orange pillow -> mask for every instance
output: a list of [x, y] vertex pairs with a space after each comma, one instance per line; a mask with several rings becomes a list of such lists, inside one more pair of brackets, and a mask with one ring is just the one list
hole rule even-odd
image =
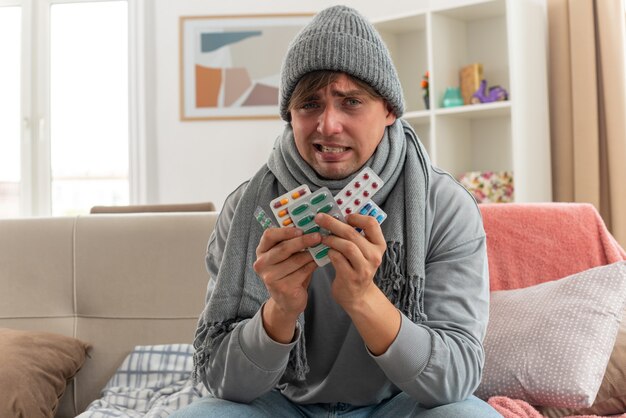
[[77, 339], [57, 334], [33, 331], [25, 331], [0, 328], [0, 389], [0, 417], [53, 417], [68, 383], [83, 365], [89, 345]]

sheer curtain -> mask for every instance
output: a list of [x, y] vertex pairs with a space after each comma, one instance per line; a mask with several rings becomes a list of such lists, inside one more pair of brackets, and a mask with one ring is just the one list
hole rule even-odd
[[626, 111], [625, 12], [622, 0], [547, 0], [549, 32], [549, 86], [552, 152], [553, 196], [555, 201], [589, 202], [595, 205], [612, 233], [622, 246], [626, 247]]

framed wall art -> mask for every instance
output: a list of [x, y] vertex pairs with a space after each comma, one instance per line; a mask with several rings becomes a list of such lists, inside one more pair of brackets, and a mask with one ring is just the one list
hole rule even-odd
[[198, 16], [180, 18], [180, 116], [182, 121], [225, 119], [262, 119], [279, 118], [278, 101], [278, 87], [281, 64], [290, 42], [311, 18], [313, 14], [290, 14], [282, 15]]

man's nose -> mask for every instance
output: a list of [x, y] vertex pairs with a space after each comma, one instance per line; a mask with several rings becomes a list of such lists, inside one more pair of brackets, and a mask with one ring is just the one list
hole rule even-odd
[[340, 133], [343, 129], [341, 112], [340, 112], [333, 106], [326, 106], [324, 110], [321, 114], [319, 118], [318, 125], [317, 129], [319, 133], [325, 136], [331, 136]]

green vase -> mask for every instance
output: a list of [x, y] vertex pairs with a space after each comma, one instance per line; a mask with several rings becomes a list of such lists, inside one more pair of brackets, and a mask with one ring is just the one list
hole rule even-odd
[[461, 95], [459, 87], [447, 87], [443, 98], [442, 107], [447, 108], [449, 107], [462, 106], [464, 103], [463, 99]]

